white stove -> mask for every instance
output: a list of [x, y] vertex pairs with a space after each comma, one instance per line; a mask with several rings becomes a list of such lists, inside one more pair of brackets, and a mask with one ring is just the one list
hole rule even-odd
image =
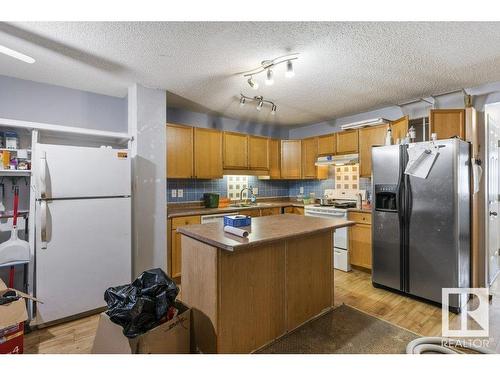
[[[308, 216], [328, 218], [342, 218], [347, 219], [348, 208], [338, 208], [334, 206], [335, 203], [348, 203], [355, 207], [358, 198], [358, 194], [362, 194], [362, 199], [365, 199], [366, 191], [362, 190], [340, 190], [328, 189], [324, 191], [324, 196], [331, 200], [333, 205], [323, 205], [314, 204], [305, 206], [304, 215]], [[347, 272], [351, 270], [349, 259], [349, 249], [348, 228], [340, 228], [335, 231], [333, 243], [334, 243], [333, 254], [333, 267], [341, 270]]]

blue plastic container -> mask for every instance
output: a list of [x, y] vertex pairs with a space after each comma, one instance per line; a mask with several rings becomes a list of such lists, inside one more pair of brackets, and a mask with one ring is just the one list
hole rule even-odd
[[249, 226], [251, 225], [251, 218], [250, 216], [242, 215], [230, 215], [228, 216], [224, 216], [224, 226], [240, 227]]

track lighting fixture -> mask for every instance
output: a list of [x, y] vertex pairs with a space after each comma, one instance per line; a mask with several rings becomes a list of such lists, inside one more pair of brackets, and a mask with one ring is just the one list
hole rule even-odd
[[258, 83], [254, 80], [253, 76], [257, 75], [261, 73], [266, 72], [266, 79], [265, 81], [266, 85], [272, 85], [274, 82], [274, 73], [273, 68], [280, 64], [286, 63], [286, 67], [285, 76], [289, 78], [295, 75], [294, 69], [292, 61], [298, 59], [299, 52], [280, 56], [271, 60], [263, 60], [260, 66], [254, 69], [240, 73], [245, 77], [249, 77], [247, 81], [250, 87], [254, 89], [258, 89]]
[[264, 105], [265, 104], [269, 104], [271, 107], [271, 114], [273, 115], [276, 113], [277, 107], [275, 103], [269, 100], [264, 99], [264, 97], [260, 95], [258, 96], [250, 97], [243, 95], [245, 94], [240, 93], [240, 106], [242, 107], [246, 102], [247, 101], [252, 101], [257, 102], [256, 110], [261, 111]]
[[273, 85], [274, 81], [273, 76], [273, 72], [270, 68], [266, 70], [268, 71], [267, 72], [266, 77], [265, 84], [269, 86], [272, 85]]
[[294, 76], [295, 74], [292, 61], [291, 60], [287, 60], [286, 66], [287, 68], [285, 75], [288, 78], [290, 78]]
[[259, 86], [258, 82], [254, 81], [252, 76], [250, 76], [247, 81], [247, 82], [252, 89], [256, 90], [260, 87]]

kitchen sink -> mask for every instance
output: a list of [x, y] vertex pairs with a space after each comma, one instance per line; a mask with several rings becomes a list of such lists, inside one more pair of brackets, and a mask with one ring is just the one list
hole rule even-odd
[[233, 203], [235, 204], [231, 204], [230, 207], [242, 207], [240, 208], [249, 207], [266, 207], [274, 205], [271, 203]]

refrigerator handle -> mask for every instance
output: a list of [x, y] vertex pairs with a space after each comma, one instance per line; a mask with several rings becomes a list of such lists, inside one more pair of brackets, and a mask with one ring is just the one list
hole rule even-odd
[[43, 200], [40, 202], [41, 228], [41, 249], [47, 249], [47, 218], [48, 212], [47, 201]]
[[44, 151], [40, 159], [40, 170], [39, 177], [40, 187], [39, 185], [40, 193], [40, 197], [43, 199], [47, 198], [46, 189], [46, 169], [47, 165], [46, 160], [46, 154]]

